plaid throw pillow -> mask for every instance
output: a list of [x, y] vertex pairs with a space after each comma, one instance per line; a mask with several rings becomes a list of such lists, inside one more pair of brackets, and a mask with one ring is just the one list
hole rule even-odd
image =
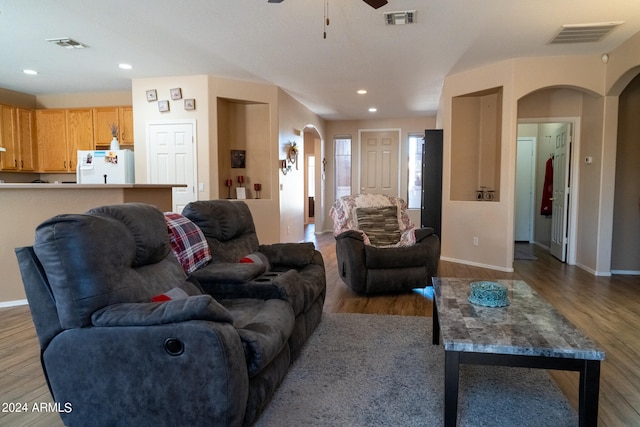
[[188, 275], [207, 264], [212, 258], [211, 252], [205, 237], [200, 228], [187, 218], [179, 214], [173, 213], [165, 213], [165, 217], [168, 227], [171, 247], [173, 252], [181, 264], [184, 270]]

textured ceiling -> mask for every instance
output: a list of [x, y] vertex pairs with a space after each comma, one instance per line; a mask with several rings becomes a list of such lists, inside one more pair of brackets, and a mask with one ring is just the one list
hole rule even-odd
[[[285, 0], [281, 3], [269, 3], [265, 0], [0, 0], [0, 87], [36, 95], [96, 91], [129, 90], [133, 78], [206, 74], [278, 85], [317, 114], [327, 119], [356, 119], [373, 117], [366, 109], [372, 106], [378, 107], [377, 119], [435, 114], [445, 76], [492, 62], [515, 57], [600, 54], [611, 51], [640, 30], [640, 6], [637, 0], [390, 0], [387, 5], [375, 10], [360, 0], [328, 0], [329, 24], [324, 38], [325, 0]], [[557, 34], [563, 24], [593, 23], [608, 21], [625, 21], [601, 42], [592, 43], [549, 45], [550, 39]], [[384, 12], [416, 9], [417, 25], [385, 26]], [[70, 37], [88, 45], [88, 49], [66, 49], [44, 41], [60, 37]], [[26, 68], [38, 70], [38, 76], [28, 76], [21, 72]], [[133, 70], [120, 70], [117, 65], [122, 62], [131, 63]], [[368, 89], [367, 95], [356, 95], [356, 89]]]

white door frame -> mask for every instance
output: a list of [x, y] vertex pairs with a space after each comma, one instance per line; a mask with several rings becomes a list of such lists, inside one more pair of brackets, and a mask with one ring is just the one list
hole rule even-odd
[[194, 196], [195, 200], [198, 200], [199, 196], [198, 179], [198, 165], [197, 160], [198, 158], [197, 153], [198, 149], [197, 138], [197, 132], [196, 119], [168, 119], [166, 120], [150, 120], [145, 122], [146, 146], [146, 161], [147, 163], [146, 168], [147, 182], [151, 182], [151, 170], [150, 166], [151, 158], [151, 152], [150, 147], [151, 143], [150, 138], [150, 127], [157, 125], [192, 125], [193, 145], [194, 148], [192, 156], [193, 168]]
[[357, 186], [357, 192], [354, 194], [359, 194], [361, 191], [361, 183], [362, 163], [361, 159], [362, 141], [362, 133], [367, 132], [392, 132], [394, 131], [398, 133], [398, 143], [397, 147], [398, 153], [398, 159], [397, 172], [398, 176], [397, 183], [397, 192], [396, 196], [400, 198], [402, 185], [402, 169], [401, 167], [402, 163], [401, 136], [402, 136], [400, 128], [383, 128], [377, 129], [358, 129], [358, 150], [357, 155], [358, 163]]
[[576, 265], [577, 235], [577, 212], [579, 188], [579, 175], [581, 166], [580, 157], [581, 133], [581, 117], [542, 117], [540, 118], [524, 118], [518, 119], [518, 124], [536, 124], [559, 123], [572, 123], [573, 132], [572, 145], [570, 159], [570, 174], [569, 179], [571, 184], [569, 198], [568, 222], [569, 220], [566, 264], [572, 265]]

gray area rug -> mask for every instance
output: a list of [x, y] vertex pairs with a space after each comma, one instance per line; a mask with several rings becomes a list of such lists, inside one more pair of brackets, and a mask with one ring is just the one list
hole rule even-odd
[[[293, 365], [255, 426], [443, 426], [444, 349], [431, 344], [432, 318], [420, 317], [324, 313], [322, 321], [307, 343], [300, 357]], [[458, 414], [458, 426], [549, 426], [578, 426], [577, 415], [546, 370], [462, 365], [461, 369]]]

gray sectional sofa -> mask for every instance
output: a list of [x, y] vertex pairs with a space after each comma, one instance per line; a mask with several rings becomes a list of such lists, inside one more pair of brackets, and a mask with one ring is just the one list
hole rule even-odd
[[170, 218], [151, 205], [132, 203], [100, 207], [83, 214], [58, 215], [37, 227], [34, 246], [15, 249], [41, 349], [41, 362], [52, 397], [67, 410], [59, 413], [67, 426], [235, 426], [252, 424], [265, 406], [305, 342], [320, 321], [326, 290], [326, 280], [322, 256], [309, 244], [290, 243], [259, 246], [249, 209], [243, 202], [209, 201], [192, 203], [184, 209], [181, 225], [172, 228]]

